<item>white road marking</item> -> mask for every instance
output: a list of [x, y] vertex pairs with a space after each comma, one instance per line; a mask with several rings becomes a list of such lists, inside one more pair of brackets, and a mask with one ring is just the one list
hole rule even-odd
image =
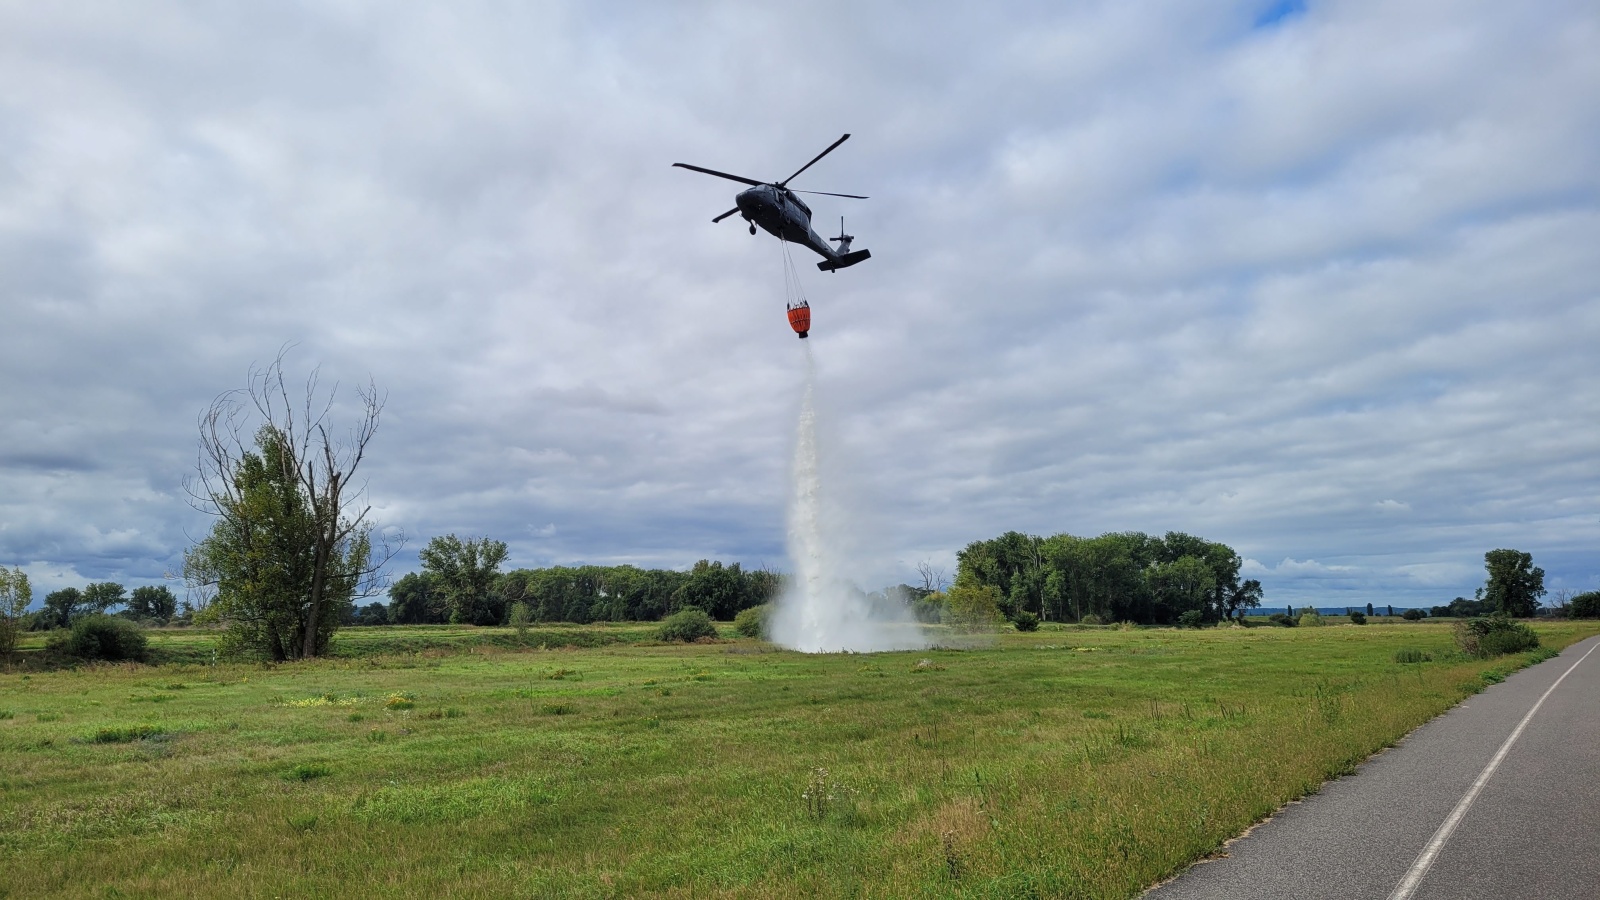
[[1409, 900], [1417, 889], [1438, 855], [1477, 797], [1535, 714], [1548, 697], [1573, 670], [1600, 647], [1598, 643], [1581, 657], [1549, 687], [1523, 718], [1433, 836], [1397, 887], [1389, 896], [1389, 900]]

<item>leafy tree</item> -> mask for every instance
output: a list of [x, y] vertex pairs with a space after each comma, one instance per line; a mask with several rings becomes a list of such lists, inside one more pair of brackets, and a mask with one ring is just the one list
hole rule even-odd
[[389, 624], [389, 609], [380, 602], [372, 602], [355, 611], [353, 624], [360, 626], [379, 626]]
[[727, 621], [732, 619], [743, 606], [745, 584], [739, 562], [725, 567], [721, 562], [699, 560], [691, 570], [688, 579], [674, 594], [675, 605], [680, 608], [695, 607], [703, 610], [715, 620]]
[[1481, 616], [1493, 611], [1493, 606], [1480, 600], [1471, 600], [1457, 596], [1448, 605], [1430, 607], [1429, 614], [1434, 617], [1457, 617], [1464, 618]]
[[1370, 616], [1374, 615], [1374, 605], [1370, 602], [1366, 604], [1365, 616]]
[[1529, 617], [1535, 614], [1541, 597], [1546, 593], [1543, 583], [1544, 575], [1542, 568], [1532, 566], [1531, 554], [1509, 549], [1497, 549], [1484, 554], [1488, 578], [1484, 587], [1483, 602], [1496, 611], [1512, 617]]
[[44, 609], [38, 621], [43, 628], [63, 628], [70, 627], [71, 622], [78, 616], [85, 606], [83, 595], [78, 589], [69, 587], [52, 592], [44, 597]]
[[185, 573], [192, 587], [216, 593], [210, 613], [227, 626], [231, 645], [276, 661], [322, 655], [353, 599], [376, 591], [381, 566], [392, 556], [386, 544], [374, 555], [369, 507], [360, 504], [361, 490], [349, 487], [377, 430], [383, 402], [374, 386], [358, 389], [359, 409], [355, 426], [341, 435], [329, 420], [337, 389], [321, 397], [315, 370], [307, 380], [302, 402], [291, 399], [280, 356], [264, 370], [252, 369], [246, 388], [224, 393], [201, 415], [198, 475], [187, 484], [194, 505], [217, 518], [210, 535], [185, 554]]
[[1592, 591], [1573, 596], [1570, 600], [1568, 606], [1568, 615], [1572, 618], [1600, 618], [1600, 591]]
[[995, 631], [1004, 618], [1000, 605], [1000, 591], [996, 586], [976, 583], [974, 577], [964, 581], [959, 574], [956, 583], [947, 593], [946, 608], [948, 621], [956, 631], [971, 633]]
[[1157, 603], [1172, 615], [1180, 617], [1186, 612], [1196, 612], [1202, 620], [1207, 618], [1207, 603], [1215, 587], [1215, 577], [1213, 571], [1202, 558], [1186, 555], [1167, 563], [1159, 563], [1152, 567], [1150, 574], [1151, 587]]
[[0, 658], [9, 658], [16, 652], [27, 608], [32, 603], [32, 590], [27, 576], [18, 566], [8, 570], [0, 566]]
[[419, 554], [425, 573], [431, 576], [449, 614], [451, 623], [482, 625], [500, 624], [503, 614], [491, 596], [500, 565], [507, 557], [507, 544], [484, 537], [464, 541], [453, 534], [433, 538]]
[[227, 485], [212, 495], [217, 520], [210, 535], [185, 554], [185, 574], [192, 584], [216, 591], [209, 612], [225, 625], [229, 648], [276, 661], [321, 655], [371, 570], [368, 531], [352, 526], [330, 553], [321, 548], [314, 499], [296, 475], [291, 452], [277, 428], [264, 425], [257, 434], [257, 450], [243, 452]]
[[1224, 617], [1228, 619], [1234, 618], [1236, 614], [1242, 619], [1244, 610], [1260, 608], [1263, 600], [1263, 592], [1260, 582], [1255, 579], [1248, 579], [1230, 590], [1224, 606]]
[[1402, 617], [1407, 621], [1419, 621], [1426, 617], [1426, 612], [1418, 608], [1411, 608], [1404, 611]]
[[164, 623], [172, 619], [177, 609], [177, 598], [166, 585], [137, 587], [133, 590], [127, 604], [127, 611], [132, 617], [142, 620], [152, 620]]
[[443, 598], [435, 588], [433, 578], [426, 573], [408, 573], [394, 582], [389, 589], [389, 620], [395, 624], [423, 624], [442, 623], [448, 621], [448, 612], [445, 608]]
[[123, 585], [113, 582], [102, 582], [88, 584], [83, 593], [83, 603], [98, 613], [104, 613], [113, 607], [126, 603], [126, 590]]

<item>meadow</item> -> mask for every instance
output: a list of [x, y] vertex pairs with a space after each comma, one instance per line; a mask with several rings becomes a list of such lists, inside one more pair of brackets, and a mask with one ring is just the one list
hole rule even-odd
[[744, 638], [689, 645], [655, 644], [648, 626], [543, 627], [521, 639], [508, 629], [374, 628], [341, 631], [334, 658], [276, 666], [212, 662], [206, 632], [159, 631], [151, 639], [161, 665], [120, 664], [0, 673], [0, 897], [483, 897], [1131, 897], [1362, 760], [1512, 670], [1600, 630], [1595, 622], [1539, 623], [1542, 651], [1485, 661], [1457, 654], [1448, 624], [1423, 623], [1307, 628], [1138, 629], [1046, 627], [1033, 634], [1006, 633], [984, 648], [806, 656]]

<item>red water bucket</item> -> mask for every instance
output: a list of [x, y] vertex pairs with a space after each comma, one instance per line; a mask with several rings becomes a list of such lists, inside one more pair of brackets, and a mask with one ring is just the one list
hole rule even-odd
[[787, 315], [791, 326], [801, 339], [807, 338], [810, 326], [810, 312], [809, 305], [803, 300], [800, 304], [788, 307]]

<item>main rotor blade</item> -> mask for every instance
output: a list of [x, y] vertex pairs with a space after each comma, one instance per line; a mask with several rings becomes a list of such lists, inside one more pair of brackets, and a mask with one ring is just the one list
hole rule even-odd
[[765, 183], [743, 177], [692, 165], [680, 163], [674, 163], [673, 167], [680, 167], [699, 172], [754, 186], [758, 186]]
[[799, 193], [813, 194], [856, 199], [869, 199], [869, 197], [858, 195], [851, 195], [838, 193], [798, 190], [793, 191]]
[[789, 181], [796, 177], [848, 139], [851, 135], [847, 133], [790, 176], [776, 185], [781, 188], [786, 186]]
[[736, 207], [716, 217], [712, 221], [713, 223], [717, 223], [726, 218], [740, 211], [738, 207]]

